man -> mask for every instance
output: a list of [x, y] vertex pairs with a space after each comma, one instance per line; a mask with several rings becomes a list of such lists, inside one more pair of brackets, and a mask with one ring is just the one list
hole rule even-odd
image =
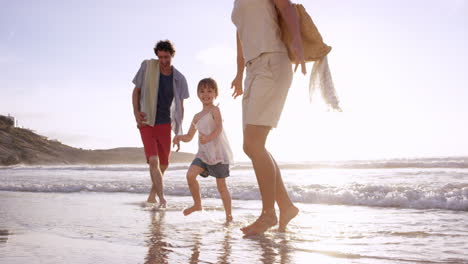
[[184, 113], [183, 100], [189, 97], [187, 82], [184, 76], [176, 68], [171, 65], [171, 61], [175, 54], [175, 50], [172, 43], [168, 40], [157, 42], [154, 51], [159, 60], [152, 59], [143, 61], [139, 70], [133, 80], [135, 87], [133, 91], [132, 98], [134, 115], [140, 132], [149, 169], [152, 182], [152, 187], [147, 202], [152, 203], [156, 203], [156, 195], [158, 195], [160, 208], [166, 208], [166, 201], [164, 197], [163, 182], [163, 174], [168, 167], [171, 145], [171, 127], [174, 132], [177, 135], [182, 133], [182, 122]]

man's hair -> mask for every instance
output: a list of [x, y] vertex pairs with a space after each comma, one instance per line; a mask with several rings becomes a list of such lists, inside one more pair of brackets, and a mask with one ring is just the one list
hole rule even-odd
[[157, 51], [165, 51], [170, 53], [173, 58], [175, 54], [175, 49], [173, 44], [168, 40], [161, 40], [155, 45], [154, 50], [154, 51], [157, 56]]
[[211, 78], [205, 78], [201, 80], [200, 80], [199, 84], [198, 82], [197, 93], [200, 92], [201, 89], [206, 87], [207, 88], [211, 88], [213, 89], [215, 93], [215, 97], [219, 96], [218, 95], [218, 88], [217, 84], [215, 80]]

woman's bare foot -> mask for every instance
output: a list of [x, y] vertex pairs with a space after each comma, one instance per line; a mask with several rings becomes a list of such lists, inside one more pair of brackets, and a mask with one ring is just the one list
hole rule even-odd
[[147, 203], [156, 203], [156, 198], [152, 197], [153, 198], [149, 197], [148, 196]]
[[267, 230], [272, 227], [276, 225], [278, 222], [276, 215], [270, 215], [262, 214], [254, 223], [246, 227], [242, 228], [241, 229], [246, 236], [257, 235], [262, 234]]
[[261, 219], [261, 218], [266, 216], [266, 213], [264, 212], [262, 212], [261, 216], [254, 222], [249, 225], [245, 226], [240, 228], [240, 230], [244, 232], [244, 230], [250, 229], [255, 223]]
[[288, 224], [294, 217], [296, 217], [299, 211], [298, 207], [292, 206], [287, 209], [282, 211], [280, 209], [280, 218], [278, 231], [281, 232], [285, 232]]
[[202, 210], [202, 206], [200, 205], [195, 205], [189, 208], [184, 209], [183, 213], [184, 215], [185, 216], [186, 216], [196, 211], [200, 211]]

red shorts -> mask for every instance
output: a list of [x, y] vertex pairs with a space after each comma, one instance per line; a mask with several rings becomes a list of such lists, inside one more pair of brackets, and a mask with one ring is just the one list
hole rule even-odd
[[159, 163], [162, 165], [168, 165], [171, 147], [171, 124], [169, 123], [165, 124], [155, 125], [154, 127], [148, 126], [143, 126], [139, 128], [142, 140], [144, 147], [145, 154], [148, 161], [151, 156], [159, 156]]

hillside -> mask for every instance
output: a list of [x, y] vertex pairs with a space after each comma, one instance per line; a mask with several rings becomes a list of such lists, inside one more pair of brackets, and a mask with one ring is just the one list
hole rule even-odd
[[[19, 164], [33, 165], [38, 164], [130, 164], [145, 163], [143, 148], [119, 148], [103, 150], [88, 150], [80, 149], [65, 145], [55, 140], [50, 140], [46, 137], [39, 135], [28, 129], [19, 128], [13, 127], [13, 122], [4, 116], [0, 115], [0, 166]], [[194, 156], [192, 153], [172, 152], [171, 157], [171, 162], [191, 162]]]

